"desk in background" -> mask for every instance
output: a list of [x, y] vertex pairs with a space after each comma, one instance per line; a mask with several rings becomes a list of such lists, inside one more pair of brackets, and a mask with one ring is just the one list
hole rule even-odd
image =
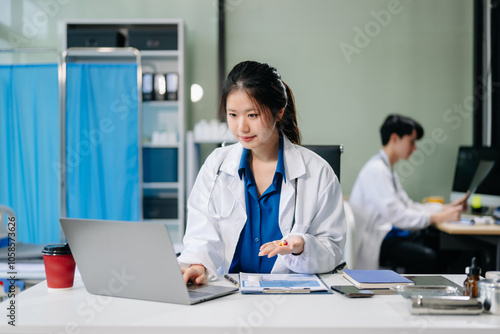
[[473, 250], [480, 249], [482, 243], [486, 243], [495, 246], [495, 270], [500, 271], [500, 225], [494, 224], [480, 224], [470, 225], [455, 223], [440, 223], [433, 226], [441, 232], [440, 241], [440, 247], [443, 249], [448, 249]]
[[[337, 293], [312, 295], [244, 295], [237, 293], [218, 299], [191, 306], [98, 296], [87, 293], [82, 282], [78, 278], [73, 289], [64, 291], [48, 291], [45, 281], [21, 293], [17, 298], [18, 314], [16, 330], [25, 333], [180, 333], [201, 333], [205, 334], [218, 333], [252, 334], [263, 333], [311, 334], [318, 333], [423, 333], [428, 334], [493, 333], [497, 334], [500, 330], [500, 316], [487, 314], [472, 316], [447, 315], [443, 316], [415, 315], [410, 314], [409, 300], [397, 295], [377, 295], [371, 298], [349, 299]], [[321, 276], [328, 285], [346, 285], [350, 284], [339, 274]], [[7, 324], [5, 314], [7, 305], [5, 301], [0, 306], [0, 332], [14, 331]], [[446, 277], [461, 285], [466, 275], [447, 275]], [[230, 286], [225, 280], [212, 283]]]

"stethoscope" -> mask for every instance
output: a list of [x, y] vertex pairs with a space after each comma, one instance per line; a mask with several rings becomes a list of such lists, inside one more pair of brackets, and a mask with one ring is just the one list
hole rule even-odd
[[232, 213], [234, 210], [236, 202], [236, 197], [233, 201], [232, 207], [231, 208], [227, 215], [220, 214], [217, 213], [215, 205], [213, 205], [213, 213], [211, 213], [210, 206], [211, 198], [212, 200], [213, 191], [215, 187], [217, 180], [220, 175], [221, 171], [221, 167], [224, 162], [225, 161], [222, 161], [218, 168], [213, 181], [209, 195], [207, 203], [207, 211], [210, 217], [214, 218], [215, 219], [220, 219], [224, 220], [230, 217]]
[[397, 187], [393, 168], [390, 163], [386, 158], [382, 153], [379, 153], [379, 156], [383, 163], [390, 169], [391, 173], [391, 178], [393, 185], [393, 186], [395, 190], [397, 194], [398, 192], [398, 187]]
[[391, 178], [396, 194], [403, 204], [406, 206], [405, 202], [402, 198], [399, 191], [396, 181], [396, 177], [395, 177], [393, 168], [388, 160], [381, 153], [379, 153], [379, 156], [380, 158], [386, 166], [390, 169], [391, 173]]
[[[230, 217], [234, 210], [236, 203], [236, 197], [233, 201], [231, 208], [227, 214], [219, 214], [217, 213], [215, 205], [213, 205], [213, 211], [210, 210], [210, 202], [213, 197], [213, 193], [217, 180], [220, 175], [221, 171], [221, 167], [225, 161], [223, 160], [218, 167], [209, 194], [207, 202], [207, 212], [209, 216], [215, 219], [225, 220]], [[295, 222], [296, 204], [297, 200], [298, 184], [298, 179], [295, 179], [295, 187], [294, 210], [292, 224], [291, 228], [293, 228]]]

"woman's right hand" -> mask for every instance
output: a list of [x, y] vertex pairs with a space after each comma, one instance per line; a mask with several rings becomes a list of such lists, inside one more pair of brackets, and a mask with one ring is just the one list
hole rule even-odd
[[185, 283], [187, 284], [190, 282], [194, 284], [202, 285], [207, 283], [208, 279], [206, 272], [206, 268], [202, 265], [198, 264], [193, 264], [188, 268], [181, 268], [181, 269]]

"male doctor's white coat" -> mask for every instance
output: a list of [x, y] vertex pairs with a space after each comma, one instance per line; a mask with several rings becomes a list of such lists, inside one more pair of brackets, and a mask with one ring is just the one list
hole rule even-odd
[[417, 230], [425, 228], [430, 225], [432, 213], [442, 211], [442, 205], [438, 203], [429, 203], [423, 204], [412, 201], [402, 187], [397, 174], [393, 169], [386, 153], [381, 149], [378, 154], [372, 157], [362, 168], [354, 184], [349, 201], [354, 214], [356, 227], [355, 236], [355, 246], [356, 252], [355, 269], [371, 270], [379, 269], [379, 259], [381, 246], [384, 239], [393, 226], [406, 230]]
[[[330, 271], [341, 261], [346, 231], [342, 191], [337, 177], [328, 163], [313, 152], [300, 146], [292, 144], [284, 135], [284, 150], [285, 178], [282, 183], [279, 212], [279, 225], [284, 239], [291, 235], [301, 235], [305, 242], [303, 254], [297, 255], [279, 255], [272, 270], [273, 273], [322, 273]], [[245, 181], [240, 179], [238, 172], [243, 146], [239, 143], [230, 146], [216, 149], [208, 158], [200, 170], [188, 200], [187, 227], [184, 239], [184, 249], [178, 260], [181, 266], [187, 267], [191, 264], [201, 264], [206, 267], [209, 280], [215, 279], [218, 273], [227, 273], [233, 258], [240, 234], [247, 220], [245, 197]], [[220, 175], [214, 185], [214, 178], [220, 165]], [[212, 186], [214, 191], [210, 197], [210, 215], [207, 206]], [[226, 218], [213, 218], [214, 213]]]

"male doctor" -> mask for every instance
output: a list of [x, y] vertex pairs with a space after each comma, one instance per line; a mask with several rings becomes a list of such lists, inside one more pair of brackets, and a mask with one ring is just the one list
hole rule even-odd
[[410, 273], [429, 273], [437, 271], [436, 265], [438, 260], [436, 251], [424, 230], [429, 225], [447, 221], [455, 221], [460, 219], [460, 215], [464, 208], [465, 197], [459, 199], [450, 204], [430, 203], [422, 204], [412, 201], [402, 187], [392, 166], [401, 159], [407, 160], [416, 148], [415, 142], [423, 136], [424, 131], [421, 125], [410, 118], [398, 115], [389, 115], [385, 120], [380, 130], [383, 148], [363, 166], [356, 180], [349, 200], [355, 217], [356, 227], [355, 244], [357, 269], [379, 269], [379, 259], [389, 259], [393, 265], [406, 267]]

